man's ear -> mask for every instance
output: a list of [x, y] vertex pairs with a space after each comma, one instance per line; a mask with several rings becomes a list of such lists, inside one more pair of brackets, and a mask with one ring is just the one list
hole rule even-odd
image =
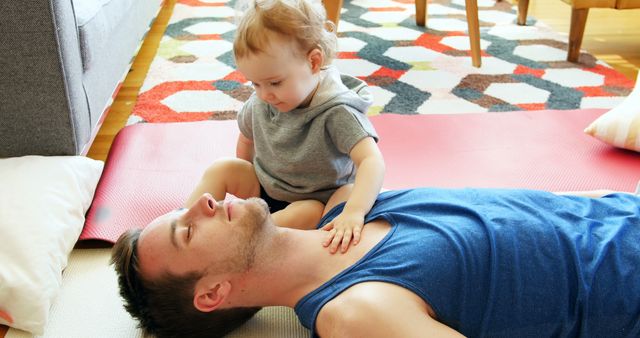
[[320, 71], [324, 62], [324, 55], [320, 49], [318, 48], [314, 48], [309, 52], [307, 57], [308, 59], [309, 65], [310, 63], [312, 73], [315, 74]]
[[210, 312], [217, 309], [221, 305], [224, 303], [231, 290], [231, 285], [230, 281], [214, 282], [201, 281], [197, 283], [193, 301], [195, 308], [203, 312]]

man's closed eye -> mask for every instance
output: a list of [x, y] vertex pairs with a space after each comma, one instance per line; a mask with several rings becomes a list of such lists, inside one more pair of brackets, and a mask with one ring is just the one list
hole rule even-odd
[[186, 238], [186, 242], [189, 243], [192, 237], [193, 231], [193, 225], [194, 224], [190, 223], [187, 225]]

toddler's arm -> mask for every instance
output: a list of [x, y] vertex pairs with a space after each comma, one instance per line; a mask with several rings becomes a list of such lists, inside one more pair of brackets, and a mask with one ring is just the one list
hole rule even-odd
[[347, 201], [342, 213], [329, 223], [322, 228], [330, 232], [323, 244], [334, 254], [340, 246], [341, 252], [346, 252], [352, 240], [355, 246], [359, 241], [365, 215], [370, 211], [381, 188], [383, 183], [385, 168], [383, 157], [377, 145], [372, 137], [366, 137], [358, 142], [351, 151], [350, 155], [356, 167], [356, 173], [355, 180], [351, 194]]
[[240, 132], [238, 139], [236, 149], [236, 154], [237, 158], [243, 159], [250, 162], [253, 162], [254, 149], [254, 145], [252, 140], [246, 137]]

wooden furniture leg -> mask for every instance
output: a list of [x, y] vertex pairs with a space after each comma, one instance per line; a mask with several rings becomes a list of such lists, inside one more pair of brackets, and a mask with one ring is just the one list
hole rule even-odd
[[427, 0], [415, 0], [416, 21], [416, 25], [418, 26], [422, 26], [422, 27], [426, 26], [427, 10]]
[[480, 67], [481, 65], [480, 33], [479, 28], [478, 9], [477, 0], [465, 0], [466, 14], [470, 43], [472, 59], [472, 65], [475, 67]]
[[337, 29], [340, 18], [340, 12], [343, 4], [343, 0], [323, 0], [323, 4], [327, 13], [327, 19], [331, 21], [335, 24], [336, 31], [337, 33]]
[[526, 25], [526, 21], [527, 15], [528, 10], [529, 0], [518, 0], [518, 11], [517, 24], [520, 25]]
[[567, 60], [571, 62], [577, 62], [579, 58], [581, 45], [583, 38], [584, 33], [589, 10], [589, 8], [582, 8], [580, 9], [572, 8], [571, 23], [569, 35]]
[[[468, 27], [471, 51], [472, 59], [472, 65], [475, 67], [481, 67], [481, 61], [480, 38], [477, 0], [465, 0]], [[327, 14], [327, 18], [335, 24], [337, 29], [340, 16], [340, 11], [344, 0], [322, 0]], [[421, 26], [426, 26], [427, 8], [427, 0], [415, 0], [416, 12], [416, 25]]]

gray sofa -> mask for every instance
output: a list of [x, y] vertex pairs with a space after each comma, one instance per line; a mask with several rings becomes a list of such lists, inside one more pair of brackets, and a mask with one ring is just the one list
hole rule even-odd
[[128, 71], [142, 40], [159, 11], [163, 0], [37, 0], [21, 1], [7, 0], [0, 2], [0, 47], [0, 157], [9, 157], [33, 154], [42, 155], [65, 155], [86, 154], [121, 82]]

